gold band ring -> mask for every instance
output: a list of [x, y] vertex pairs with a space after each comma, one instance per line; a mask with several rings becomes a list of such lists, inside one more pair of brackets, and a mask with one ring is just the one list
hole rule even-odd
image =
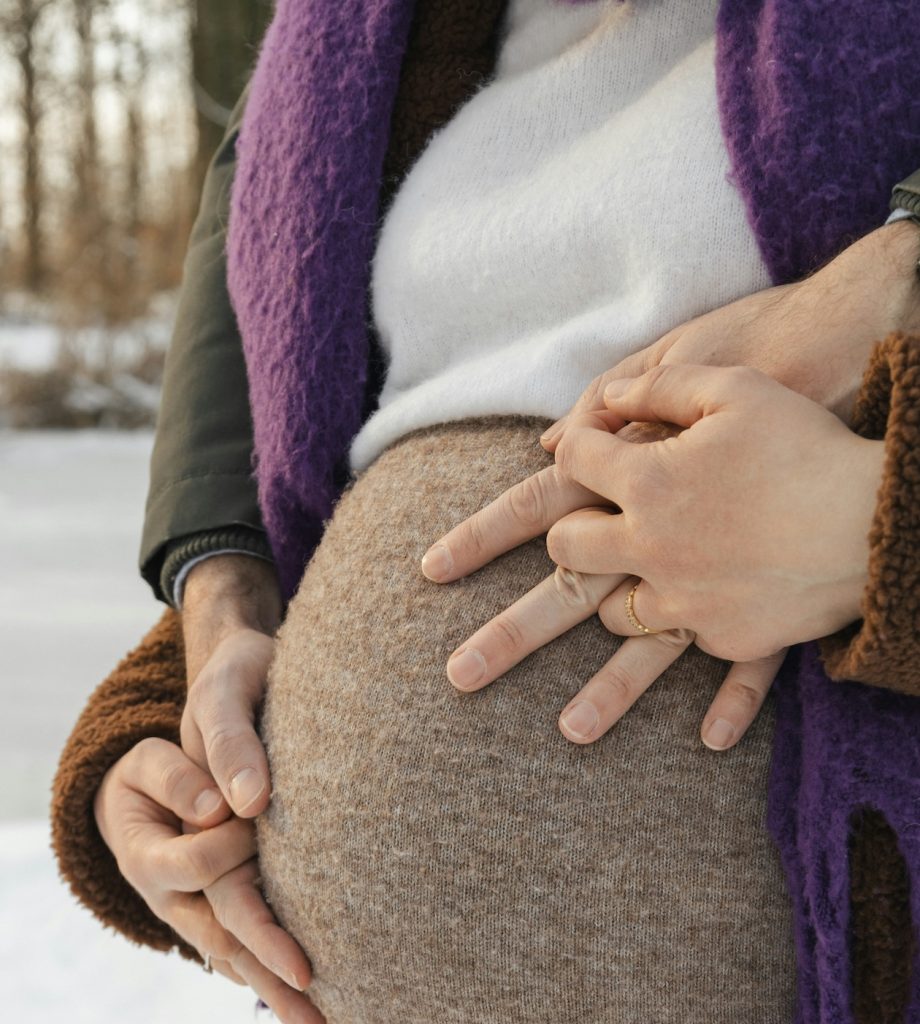
[[663, 630], [651, 629], [640, 622], [637, 617], [634, 610], [634, 596], [641, 582], [641, 580], [631, 588], [626, 597], [625, 604], [626, 616], [631, 626], [640, 632], [647, 635], [657, 634], [663, 632]]

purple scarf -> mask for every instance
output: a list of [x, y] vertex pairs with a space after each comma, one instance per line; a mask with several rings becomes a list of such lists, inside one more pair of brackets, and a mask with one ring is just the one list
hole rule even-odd
[[[361, 426], [368, 365], [367, 293], [378, 215], [378, 197], [390, 118], [414, 7], [412, 0], [280, 0], [255, 73], [239, 145], [229, 236], [229, 278], [249, 373], [260, 503], [286, 597], [292, 596], [339, 494], [350, 442]], [[920, 53], [913, 0], [722, 0], [718, 21], [718, 82], [721, 119], [738, 189], [774, 282], [794, 281], [884, 220], [891, 185], [920, 165]], [[799, 972], [798, 1024], [852, 1024], [847, 844], [852, 814], [864, 806], [881, 810], [896, 833], [909, 869], [914, 922], [920, 922], [920, 701], [853, 683], [832, 683], [825, 675], [813, 643], [793, 649], [776, 684], [777, 724], [768, 823], [780, 848], [794, 904]], [[909, 1020], [920, 1020], [920, 955], [914, 965]]]

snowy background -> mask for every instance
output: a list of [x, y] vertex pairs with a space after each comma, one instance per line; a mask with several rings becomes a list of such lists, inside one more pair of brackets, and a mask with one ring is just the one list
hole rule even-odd
[[[50, 850], [47, 820], [50, 786], [58, 754], [88, 694], [159, 616], [161, 609], [137, 574], [136, 564], [152, 436], [150, 432], [66, 431], [0, 431], [0, 772], [7, 782], [0, 795], [0, 962], [5, 980], [2, 1019], [20, 1024], [183, 1024], [232, 1024], [254, 1020], [253, 994], [182, 960], [146, 951], [107, 931], [74, 900], [59, 878]], [[24, 345], [22, 335], [12, 338], [0, 321], [0, 352], [18, 350], [26, 358], [41, 361], [40, 344]]]

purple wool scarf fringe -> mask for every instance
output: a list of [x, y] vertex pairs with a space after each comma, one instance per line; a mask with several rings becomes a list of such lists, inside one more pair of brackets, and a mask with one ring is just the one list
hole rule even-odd
[[[228, 244], [230, 290], [242, 333], [249, 377], [260, 504], [286, 598], [293, 594], [347, 477], [347, 450], [363, 419], [369, 355], [368, 289], [379, 214], [378, 195], [393, 105], [414, 8], [413, 0], [280, 0], [254, 75], [240, 138]], [[722, 0], [717, 27], [719, 111], [737, 187], [774, 282], [799, 279], [885, 219], [890, 186], [920, 165], [920, 48], [913, 0]], [[814, 643], [793, 648], [776, 683], [777, 723], [767, 822], [781, 852], [794, 907], [799, 974], [797, 1024], [852, 1024], [847, 843], [851, 819], [862, 808], [877, 808], [895, 831], [908, 867], [915, 932], [920, 918], [920, 700], [855, 683], [834, 683], [824, 672]], [[908, 1022], [920, 1021], [920, 954], [914, 965]]]

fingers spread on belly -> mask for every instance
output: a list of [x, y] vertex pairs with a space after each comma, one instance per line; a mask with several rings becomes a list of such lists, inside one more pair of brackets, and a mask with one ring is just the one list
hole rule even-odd
[[603, 598], [622, 580], [622, 576], [583, 574], [561, 568], [481, 628], [450, 656], [447, 665], [447, 677], [456, 688], [466, 691], [478, 690], [494, 681], [537, 649], [549, 643], [594, 614]]

